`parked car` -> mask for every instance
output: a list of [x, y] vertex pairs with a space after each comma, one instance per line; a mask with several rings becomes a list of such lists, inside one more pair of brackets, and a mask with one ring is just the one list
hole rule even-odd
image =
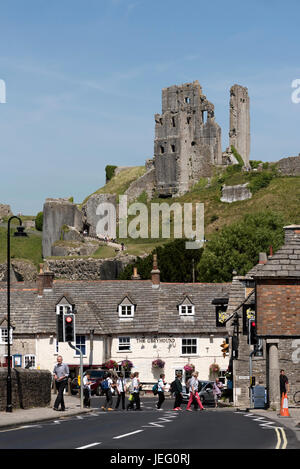
[[[198, 388], [198, 393], [202, 404], [214, 404], [213, 386], [214, 382], [215, 381], [199, 381], [201, 386], [201, 387], [200, 391]], [[188, 402], [189, 398], [189, 392], [186, 388], [186, 386], [183, 386], [183, 402]]]
[[[87, 373], [90, 374], [90, 381], [92, 382], [91, 387], [91, 393], [92, 395], [97, 394], [95, 395], [100, 396], [102, 392], [101, 385], [102, 380], [103, 382], [104, 376], [107, 372], [103, 370], [95, 369], [89, 369], [91, 370], [86, 370], [83, 374], [84, 377]], [[75, 395], [79, 392], [80, 388], [79, 384], [78, 383], [78, 378], [74, 378], [71, 383], [71, 393]]]

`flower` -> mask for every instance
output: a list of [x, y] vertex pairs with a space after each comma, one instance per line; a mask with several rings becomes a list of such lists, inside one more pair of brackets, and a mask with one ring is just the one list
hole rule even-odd
[[220, 369], [219, 365], [215, 363], [214, 362], [211, 366], [210, 364], [210, 368], [209, 366], [210, 373], [219, 373]]
[[133, 367], [133, 363], [129, 360], [126, 359], [121, 362], [121, 367], [125, 369], [123, 370], [130, 371]]
[[152, 367], [155, 368], [164, 368], [165, 364], [165, 362], [164, 361], [160, 359], [155, 359], [157, 360], [153, 360], [152, 363]]
[[105, 362], [104, 367], [108, 369], [113, 369], [118, 367], [118, 363], [116, 361], [112, 360], [107, 360], [109, 361]]
[[196, 367], [192, 364], [189, 364], [189, 363], [185, 365], [184, 368], [185, 371], [190, 373], [194, 372], [195, 368]]

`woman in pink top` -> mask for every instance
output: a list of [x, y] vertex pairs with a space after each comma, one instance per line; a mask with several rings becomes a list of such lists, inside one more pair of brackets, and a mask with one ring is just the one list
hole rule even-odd
[[200, 408], [202, 410], [204, 410], [203, 406], [200, 399], [198, 392], [198, 372], [194, 372], [189, 382], [190, 397], [189, 400], [186, 410], [188, 411], [192, 411], [190, 408], [192, 403], [195, 398]]

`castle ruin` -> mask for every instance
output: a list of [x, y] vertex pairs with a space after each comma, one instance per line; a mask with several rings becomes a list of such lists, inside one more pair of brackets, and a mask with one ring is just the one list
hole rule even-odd
[[233, 146], [240, 155], [242, 157], [245, 167], [249, 167], [250, 143], [250, 102], [248, 94], [248, 89], [236, 84], [230, 88], [230, 125], [229, 138], [230, 148]]
[[213, 167], [217, 165], [222, 165], [221, 128], [215, 121], [214, 110], [214, 105], [207, 100], [198, 81], [179, 86], [175, 85], [162, 90], [162, 114], [155, 114], [154, 166], [155, 170], [155, 190], [160, 197], [165, 197], [185, 194], [202, 176], [211, 176]]

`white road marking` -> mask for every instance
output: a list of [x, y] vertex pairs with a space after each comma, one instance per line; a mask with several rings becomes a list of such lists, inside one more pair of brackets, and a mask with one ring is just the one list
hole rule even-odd
[[91, 447], [96, 446], [101, 444], [101, 442], [98, 442], [94, 443], [80, 447], [76, 448], [77, 449], [86, 449]]
[[165, 426], [161, 424], [156, 422], [150, 422], [146, 425], [142, 425], [143, 428], [159, 427], [163, 427], [162, 428]]
[[134, 434], [135, 434], [145, 431], [143, 430], [136, 430], [138, 431], [131, 432], [126, 434], [120, 435], [116, 437], [113, 437], [113, 439], [120, 439], [125, 437], [130, 436]]

